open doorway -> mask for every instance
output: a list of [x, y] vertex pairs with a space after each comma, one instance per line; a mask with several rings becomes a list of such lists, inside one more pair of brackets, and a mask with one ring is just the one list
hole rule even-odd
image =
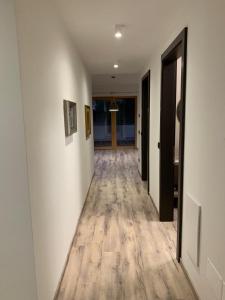
[[181, 256], [182, 226], [183, 194], [183, 180], [184, 158], [184, 144], [185, 122], [186, 73], [187, 49], [187, 28], [185, 28], [168, 48], [162, 56], [161, 92], [160, 136], [160, 141], [159, 145], [160, 153], [160, 203], [159, 207], [160, 219], [162, 221], [174, 221], [174, 218], [177, 218], [177, 259], [180, 260]]
[[94, 143], [95, 149], [114, 149], [123, 148], [136, 148], [136, 122], [137, 124], [136, 117], [137, 112], [136, 105], [137, 100], [136, 96], [130, 96], [124, 97], [93, 97], [93, 114], [94, 136]]
[[148, 71], [142, 79], [142, 120], [141, 118], [142, 124], [141, 123], [142, 129], [141, 134], [142, 156], [142, 180], [147, 182], [148, 194], [150, 190], [150, 185], [149, 170], [150, 166], [149, 165], [149, 157], [150, 153], [149, 149], [150, 133], [150, 71]]

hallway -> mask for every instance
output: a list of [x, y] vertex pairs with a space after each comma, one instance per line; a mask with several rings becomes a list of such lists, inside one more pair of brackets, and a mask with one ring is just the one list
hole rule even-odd
[[59, 291], [57, 300], [68, 300], [133, 299], [141, 300], [145, 299], [154, 300], [158, 299], [167, 300], [183, 299], [188, 300], [196, 299], [182, 270], [175, 257], [176, 247], [176, 238], [175, 223], [159, 223], [157, 214], [138, 173], [136, 150], [120, 150], [118, 151], [97, 151], [95, 155], [95, 174], [77, 230], [69, 258], [68, 263]]

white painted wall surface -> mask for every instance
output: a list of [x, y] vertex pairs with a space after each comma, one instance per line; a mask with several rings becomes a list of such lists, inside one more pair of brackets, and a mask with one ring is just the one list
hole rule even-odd
[[[176, 100], [176, 111], [181, 98], [181, 75], [182, 59], [180, 58], [178, 58], [177, 63], [177, 83]], [[180, 123], [177, 116], [177, 112], [176, 114], [175, 129], [175, 161], [179, 161], [179, 145], [180, 145], [179, 141], [180, 133]]]
[[[160, 85], [161, 55], [173, 40], [187, 24], [189, 29], [188, 46], [187, 87], [186, 114], [185, 166], [184, 175], [184, 208], [183, 231], [183, 248], [182, 261], [201, 299], [208, 300], [216, 299], [211, 286], [206, 277], [207, 257], [211, 260], [221, 277], [225, 280], [225, 237], [224, 233], [225, 223], [225, 202], [224, 189], [225, 167], [225, 98], [225, 55], [225, 41], [224, 36], [225, 20], [224, 16], [225, 8], [225, 2], [221, 0], [209, 1], [185, 1], [183, 9], [183, 14], [177, 15], [177, 25], [170, 37], [164, 43], [151, 57], [150, 62], [143, 74], [150, 66], [151, 72], [151, 132], [150, 153], [151, 176], [150, 191], [155, 203], [159, 208], [159, 152], [156, 145], [159, 140], [160, 108]], [[200, 260], [200, 267], [196, 268], [187, 255], [187, 244], [188, 238], [192, 233], [186, 217], [187, 193], [202, 205]]]
[[15, 16], [14, 0], [1, 0], [0, 3], [0, 105], [0, 137], [1, 141], [0, 154], [0, 299], [5, 300], [37, 300], [35, 277], [33, 249], [31, 226], [31, 220], [28, 195], [28, 186], [25, 144], [21, 95], [18, 56]]
[[[84, 104], [91, 104], [91, 80], [75, 49], [70, 37], [65, 30], [50, 1], [38, 0], [17, 0], [17, 9], [18, 33], [21, 64], [22, 86], [28, 157], [28, 165], [33, 231], [34, 237], [35, 261], [38, 293], [39, 300], [52, 300], [61, 276], [66, 258], [93, 174], [93, 136], [86, 140], [85, 131]], [[70, 138], [65, 139], [64, 128], [63, 99], [72, 100], [77, 103], [78, 131]]]

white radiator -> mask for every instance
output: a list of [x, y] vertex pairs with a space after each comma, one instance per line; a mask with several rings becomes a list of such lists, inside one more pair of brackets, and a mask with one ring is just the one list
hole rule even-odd
[[189, 235], [187, 248], [189, 257], [190, 257], [195, 266], [198, 267], [199, 265], [199, 261], [200, 241], [200, 233], [201, 213], [201, 205], [189, 195], [187, 193], [186, 198], [187, 202], [186, 205], [186, 209], [188, 229]]

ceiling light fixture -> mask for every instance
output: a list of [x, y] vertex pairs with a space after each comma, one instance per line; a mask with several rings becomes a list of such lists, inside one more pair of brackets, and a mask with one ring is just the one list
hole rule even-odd
[[122, 38], [123, 34], [123, 30], [124, 26], [122, 25], [116, 25], [115, 28], [115, 35], [114, 33], [115, 38], [120, 39]]
[[118, 39], [122, 38], [122, 33], [119, 31], [118, 30], [115, 34], [115, 37]]
[[109, 110], [109, 112], [118, 112], [119, 110], [119, 108], [116, 102], [117, 101], [112, 101], [114, 102], [111, 102]]
[[114, 69], [118, 69], [119, 68], [119, 64], [117, 63], [114, 64]]

